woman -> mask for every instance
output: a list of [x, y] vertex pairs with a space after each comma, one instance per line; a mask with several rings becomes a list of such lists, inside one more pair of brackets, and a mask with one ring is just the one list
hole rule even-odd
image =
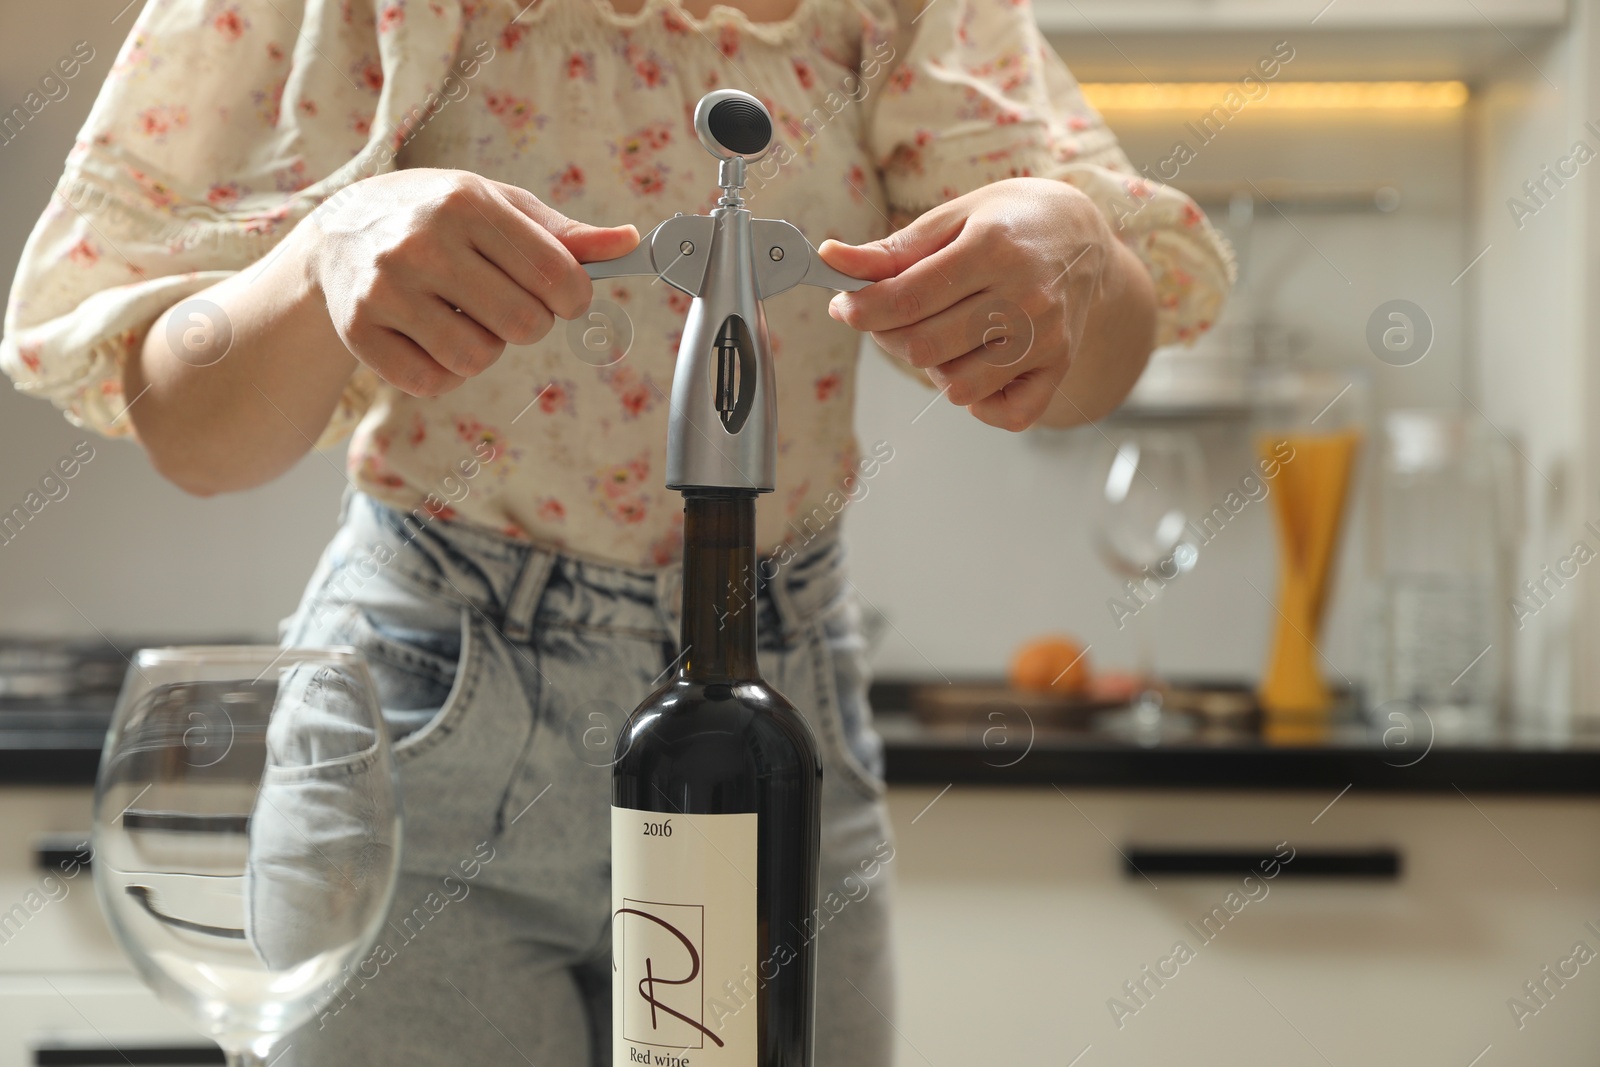
[[[823, 887], [868, 885], [819, 930], [818, 1063], [887, 1064], [892, 1040], [886, 885], [892, 864], [857, 621], [827, 500], [847, 495], [869, 468], [850, 432], [859, 331], [982, 421], [1010, 429], [1099, 418], [1126, 395], [1154, 344], [1192, 338], [1210, 323], [1231, 280], [1227, 250], [1188, 198], [1138, 178], [1018, 0], [935, 0], [923, 9], [874, 0], [744, 0], [737, 6], [640, 0], [150, 0], [106, 84], [18, 270], [0, 360], [21, 390], [51, 399], [78, 424], [139, 440], [162, 475], [197, 495], [256, 486], [351, 432], [344, 522], [283, 634], [287, 643], [354, 643], [370, 656], [398, 751], [408, 817], [405, 870], [381, 956], [353, 972], [322, 1017], [290, 1040], [292, 1062], [609, 1062], [608, 803], [605, 740], [676, 659], [681, 502], [661, 485], [668, 387], [687, 298], [663, 285], [589, 281], [578, 264], [626, 254], [641, 224], [714, 206], [714, 169], [688, 126], [695, 100], [719, 85], [755, 92], [775, 116], [777, 145], [747, 191], [755, 213], [796, 223], [835, 269], [879, 283], [821, 306], [809, 290], [767, 307], [781, 385], [778, 490], [758, 508], [758, 550], [786, 561], [759, 590], [763, 673], [811, 718], [825, 765]], [[471, 894], [436, 908], [441, 878], [472, 863]], [[585, 331], [596, 327], [633, 338], [594, 347]]]

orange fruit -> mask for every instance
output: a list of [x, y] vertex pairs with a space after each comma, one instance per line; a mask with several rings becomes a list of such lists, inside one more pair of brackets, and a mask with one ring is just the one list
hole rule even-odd
[[1008, 674], [1009, 685], [1018, 690], [1075, 695], [1085, 692], [1090, 684], [1090, 669], [1084, 647], [1070, 637], [1052, 635], [1032, 639], [1023, 643], [1016, 651], [1011, 661]]

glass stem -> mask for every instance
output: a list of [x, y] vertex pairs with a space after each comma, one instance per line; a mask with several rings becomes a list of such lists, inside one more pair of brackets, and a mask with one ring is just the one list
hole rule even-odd
[[268, 1067], [273, 1044], [268, 1040], [261, 1040], [252, 1044], [224, 1049], [227, 1067]]
[[1137, 701], [1142, 708], [1160, 708], [1162, 701], [1159, 679], [1156, 672], [1156, 661], [1152, 629], [1156, 607], [1155, 599], [1152, 598], [1135, 622], [1136, 636], [1136, 670], [1141, 688]]

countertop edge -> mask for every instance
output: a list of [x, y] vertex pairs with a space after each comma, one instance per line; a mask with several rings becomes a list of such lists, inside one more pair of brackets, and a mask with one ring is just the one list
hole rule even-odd
[[1316, 792], [1354, 787], [1369, 791], [1403, 794], [1473, 794], [1554, 796], [1600, 796], [1600, 750], [1436, 749], [1408, 765], [1382, 749], [1326, 748], [1141, 748], [1111, 745], [1034, 749], [1018, 759], [968, 746], [900, 741], [885, 744], [885, 779], [891, 785], [1072, 786], [1078, 788]]
[[[885, 780], [889, 787], [962, 784], [1002, 787], [1063, 787], [1126, 790], [1322, 792], [1350, 787], [1382, 793], [1553, 796], [1600, 796], [1600, 749], [1435, 748], [1410, 763], [1382, 748], [1324, 747], [1173, 746], [1147, 748], [1107, 743], [1035, 746], [1019, 757], [971, 744], [891, 738], [884, 741]], [[22, 786], [80, 787], [94, 785], [103, 740], [89, 730], [43, 736], [0, 733], [0, 788]]]

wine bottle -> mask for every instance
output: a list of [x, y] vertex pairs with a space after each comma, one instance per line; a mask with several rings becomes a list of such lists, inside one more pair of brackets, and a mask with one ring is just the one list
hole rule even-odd
[[686, 489], [681, 661], [678, 672], [633, 712], [618, 739], [612, 786], [613, 1063], [695, 1067], [811, 1067], [814, 1005], [814, 929], [819, 870], [821, 765], [810, 729], [797, 710], [761, 678], [756, 653], [754, 491], [732, 489]]

